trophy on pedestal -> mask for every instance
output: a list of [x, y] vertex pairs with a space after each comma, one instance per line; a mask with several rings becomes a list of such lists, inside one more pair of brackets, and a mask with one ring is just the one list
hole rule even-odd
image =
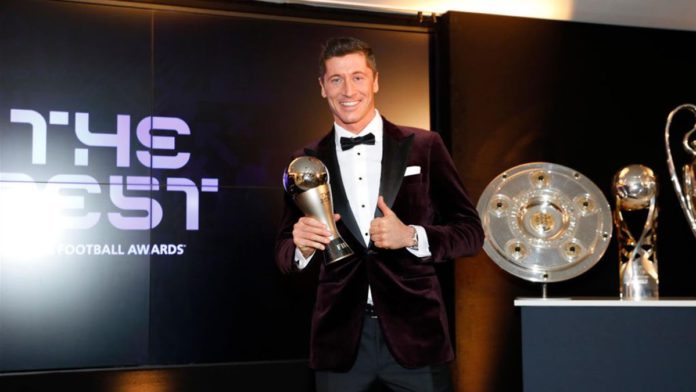
[[691, 139], [695, 136], [696, 126], [692, 126], [690, 130], [685, 133], [682, 140], [682, 145], [685, 151], [690, 157], [692, 161], [682, 165], [682, 171], [683, 179], [680, 179], [676, 170], [670, 147], [670, 130], [673, 119], [676, 114], [683, 110], [689, 110], [692, 115], [696, 116], [696, 106], [689, 104], [684, 104], [679, 106], [669, 113], [664, 133], [668, 167], [670, 174], [670, 178], [678, 197], [680, 204], [689, 224], [694, 236], [696, 236], [696, 192], [694, 188], [696, 181], [695, 173], [696, 165], [696, 140]]
[[[658, 190], [656, 177], [651, 169], [645, 166], [636, 164], [625, 167], [615, 174], [613, 185], [613, 191], [615, 199], [614, 222], [616, 226], [619, 254], [620, 295], [622, 299], [631, 300], [659, 299], [659, 283], [656, 250], [656, 231], [658, 211], [656, 204], [656, 198]], [[636, 238], [630, 230], [631, 223], [636, 223], [634, 218], [643, 218], [639, 214], [647, 209], [647, 215], [644, 219], [640, 236]], [[633, 220], [625, 213], [631, 211]]]
[[547, 298], [547, 283], [561, 281], [580, 275], [597, 263], [608, 246], [612, 234], [611, 212], [608, 202], [598, 187], [585, 176], [570, 168], [547, 162], [533, 162], [514, 167], [500, 174], [487, 185], [477, 204], [477, 210], [481, 218], [485, 234], [484, 250], [493, 261], [504, 270], [522, 279], [542, 283], [542, 297]]
[[283, 184], [285, 189], [292, 197], [297, 206], [301, 209], [306, 216], [311, 217], [325, 224], [331, 233], [330, 243], [325, 246], [326, 264], [341, 260], [353, 254], [352, 250], [338, 232], [334, 219], [333, 204], [328, 170], [321, 160], [308, 156], [303, 156], [295, 159], [289, 164], [283, 175]]

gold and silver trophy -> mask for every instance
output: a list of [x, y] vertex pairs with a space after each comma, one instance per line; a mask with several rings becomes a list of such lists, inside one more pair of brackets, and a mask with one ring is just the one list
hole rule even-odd
[[292, 197], [295, 203], [306, 216], [314, 218], [326, 225], [331, 234], [329, 244], [325, 246], [326, 263], [332, 263], [352, 255], [353, 251], [339, 234], [334, 220], [333, 203], [328, 170], [321, 160], [308, 156], [302, 156], [293, 160], [288, 166], [283, 175], [283, 184], [285, 189]]
[[[658, 210], [656, 203], [656, 198], [658, 191], [657, 180], [652, 170], [646, 166], [635, 164], [623, 168], [614, 176], [613, 191], [615, 198], [614, 223], [616, 227], [619, 253], [620, 294], [622, 299], [631, 300], [659, 299], [659, 287], [658, 268], [656, 250], [656, 233]], [[630, 227], [644, 220], [640, 237], [634, 237]], [[647, 208], [647, 215], [643, 219], [644, 213]]]
[[597, 263], [608, 246], [612, 234], [611, 212], [608, 202], [597, 186], [585, 176], [570, 168], [548, 162], [535, 162], [516, 166], [500, 174], [489, 183], [479, 199], [477, 207], [485, 233], [484, 251], [500, 268], [518, 277], [534, 282], [542, 282], [543, 297], [547, 297], [547, 283], [561, 281], [572, 278], [585, 272]]
[[668, 167], [671, 181], [677, 194], [682, 209], [693, 233], [696, 237], [696, 191], [694, 188], [696, 185], [696, 140], [694, 140], [696, 128], [696, 124], [691, 127], [684, 135], [682, 139], [682, 146], [685, 152], [690, 158], [690, 162], [683, 164], [681, 173], [683, 178], [680, 179], [676, 170], [674, 161], [670, 146], [670, 129], [675, 115], [682, 111], [688, 111], [696, 118], [696, 106], [689, 104], [682, 104], [669, 113], [664, 133]]

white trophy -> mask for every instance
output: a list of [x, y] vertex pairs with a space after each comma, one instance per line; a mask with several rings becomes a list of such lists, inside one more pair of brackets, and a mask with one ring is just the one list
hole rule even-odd
[[678, 197], [680, 204], [689, 224], [694, 236], [696, 236], [696, 192], [694, 188], [696, 181], [695, 173], [696, 165], [696, 140], [692, 140], [696, 127], [694, 126], [684, 134], [682, 141], [682, 145], [685, 151], [690, 157], [691, 161], [682, 166], [682, 178], [680, 179], [676, 170], [670, 146], [670, 130], [674, 116], [682, 110], [689, 110], [696, 118], [696, 106], [689, 104], [684, 104], [679, 106], [669, 113], [664, 133], [668, 167], [670, 174], [670, 178]]
[[479, 199], [477, 207], [486, 236], [483, 249], [494, 262], [505, 271], [526, 280], [542, 283], [542, 297], [547, 298], [547, 284], [573, 278], [587, 271], [598, 262], [609, 244], [612, 232], [611, 215], [609, 204], [599, 188], [585, 176], [569, 167], [547, 162], [532, 162], [511, 168], [494, 178], [487, 186]]

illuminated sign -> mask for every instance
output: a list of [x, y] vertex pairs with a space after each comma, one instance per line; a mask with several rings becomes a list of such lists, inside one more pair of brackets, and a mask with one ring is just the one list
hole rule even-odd
[[[158, 226], [166, 213], [156, 198], [157, 192], [181, 192], [185, 197], [185, 209], [184, 224], [187, 231], [199, 230], [199, 192], [218, 192], [218, 178], [193, 179], [181, 177], [156, 178], [151, 176], [127, 175], [113, 175], [98, 179], [90, 174], [59, 173], [39, 183], [28, 173], [0, 171], [0, 245], [5, 255], [9, 248], [17, 246], [20, 237], [36, 238], [45, 230], [44, 237], [55, 237], [55, 233], [64, 230], [88, 230], [104, 220], [118, 230], [149, 230]], [[74, 133], [80, 146], [64, 153], [72, 154], [74, 167], [89, 167], [90, 153], [94, 153], [94, 147], [115, 149], [115, 168], [129, 168], [135, 164], [147, 169], [170, 170], [181, 169], [190, 161], [191, 153], [177, 149], [176, 138], [191, 136], [191, 130], [184, 120], [174, 117], [147, 116], [138, 122], [135, 130], [139, 146], [131, 147], [131, 115], [117, 115], [115, 133], [99, 133], [91, 131], [89, 125], [89, 113], [77, 112], [72, 116]], [[47, 159], [49, 125], [70, 125], [71, 113], [63, 111], [49, 111], [47, 118], [35, 110], [10, 109], [10, 122], [31, 133], [31, 163], [33, 167], [50, 165]], [[64, 255], [143, 254], [183, 254], [185, 244], [131, 244], [122, 248], [120, 244], [60, 244], [55, 241], [49, 241], [52, 253]], [[102, 193], [104, 184], [108, 187], [109, 200], [114, 208], [107, 211], [91, 210], [86, 207], [86, 196]], [[135, 148], [137, 163], [131, 161], [131, 148]]]

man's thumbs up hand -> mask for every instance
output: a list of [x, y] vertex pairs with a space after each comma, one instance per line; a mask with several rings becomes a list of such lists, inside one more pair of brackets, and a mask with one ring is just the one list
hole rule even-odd
[[397, 249], [407, 247], [413, 245], [412, 240], [415, 228], [405, 225], [386, 204], [382, 196], [379, 196], [377, 206], [384, 216], [373, 220], [370, 225], [370, 235], [371, 239], [377, 247], [387, 249]]

